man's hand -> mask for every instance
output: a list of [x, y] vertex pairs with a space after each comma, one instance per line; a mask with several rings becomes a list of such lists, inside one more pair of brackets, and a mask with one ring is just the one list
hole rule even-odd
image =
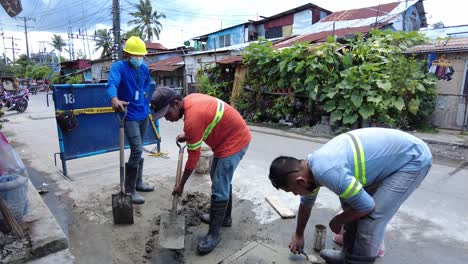
[[111, 101], [112, 105], [112, 107], [115, 111], [120, 112], [124, 111], [126, 106], [129, 104], [128, 102], [119, 100], [117, 97], [113, 97]]
[[176, 139], [178, 143], [179, 142], [185, 142], [186, 140], [186, 138], [185, 133], [181, 133], [183, 134], [179, 134]]
[[172, 195], [177, 195], [181, 196], [183, 192], [184, 188], [184, 185], [178, 184], [180, 185], [177, 185], [174, 189], [172, 193]]
[[292, 253], [297, 254], [302, 254], [300, 253], [304, 247], [304, 236], [300, 236], [295, 233], [294, 233], [291, 239], [291, 241], [289, 245], [289, 247]]
[[343, 224], [338, 221], [338, 216], [336, 216], [330, 221], [329, 226], [330, 228], [334, 233], [339, 234], [341, 232], [343, 225]]

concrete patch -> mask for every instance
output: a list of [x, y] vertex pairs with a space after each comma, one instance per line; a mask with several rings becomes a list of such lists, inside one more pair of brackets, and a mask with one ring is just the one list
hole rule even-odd
[[309, 260], [308, 261], [304, 255], [295, 255], [290, 252], [287, 248], [281, 247], [274, 245], [262, 244], [262, 243], [253, 241], [249, 243], [239, 250], [227, 258], [220, 263], [227, 264], [259, 264], [280, 263], [285, 264], [289, 263], [294, 264], [304, 264], [308, 263], [319, 264], [326, 263], [319, 257], [317, 253], [308, 253]]

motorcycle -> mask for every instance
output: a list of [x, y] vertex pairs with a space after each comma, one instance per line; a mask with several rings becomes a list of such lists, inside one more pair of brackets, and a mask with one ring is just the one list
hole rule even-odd
[[0, 96], [0, 109], [4, 107], [6, 107], [8, 111], [12, 110], [16, 110], [17, 112], [21, 113], [25, 112], [28, 106], [29, 94], [29, 90], [27, 89], [22, 89], [22, 90], [15, 92], [8, 92], [5, 90], [3, 91], [3, 95]]

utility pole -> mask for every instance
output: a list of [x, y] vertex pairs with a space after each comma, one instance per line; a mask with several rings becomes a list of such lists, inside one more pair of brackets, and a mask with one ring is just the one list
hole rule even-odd
[[27, 21], [34, 20], [33, 18], [23, 17], [18, 17], [18, 18], [23, 20], [24, 24], [25, 37], [26, 41], [26, 47], [27, 63], [29, 64], [30, 57], [29, 55], [29, 51], [28, 34], [28, 30]]
[[74, 60], [74, 50], [73, 35], [72, 28], [70, 25], [68, 28], [68, 40], [69, 50], [69, 54], [70, 60]]
[[12, 36], [10, 37], [11, 39], [11, 43], [12, 47], [10, 48], [5, 48], [7, 49], [11, 49], [12, 51], [13, 63], [15, 60], [15, 51], [19, 50], [15, 48], [16, 45], [14, 41], [16, 40], [20, 40], [18, 39], [17, 39]]
[[87, 47], [89, 56], [89, 59], [91, 59], [91, 55], [90, 48], [89, 40], [87, 32], [87, 28], [85, 24], [85, 35], [87, 43]]
[[3, 45], [4, 51], [3, 53], [5, 65], [9, 64], [7, 62], [6, 49], [5, 40], [5, 36], [3, 32], [0, 34], [2, 35]]
[[119, 0], [113, 0], [113, 5], [112, 9], [113, 17], [113, 29], [114, 41], [113, 54], [112, 58], [114, 61], [118, 59], [122, 59], [121, 43], [120, 36], [120, 15]]

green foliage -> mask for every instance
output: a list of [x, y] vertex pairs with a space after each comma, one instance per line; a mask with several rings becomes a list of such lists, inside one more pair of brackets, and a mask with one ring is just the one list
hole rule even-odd
[[225, 102], [229, 102], [232, 91], [234, 76], [234, 72], [230, 67], [220, 66], [216, 65], [216, 66], [202, 70], [197, 71], [197, 77], [199, 89], [199, 92], [213, 96], [219, 98]]
[[[276, 88], [293, 88], [297, 96], [308, 98], [310, 107], [302, 109], [312, 115], [319, 114], [323, 111], [330, 114], [330, 122], [352, 125], [362, 120], [370, 120], [375, 124], [396, 127], [407, 128], [425, 124], [434, 107], [436, 92], [434, 79], [425, 72], [425, 63], [403, 54], [404, 50], [413, 45], [424, 43], [425, 38], [415, 31], [411, 33], [373, 30], [364, 40], [361, 35], [344, 45], [335, 42], [334, 38], [329, 38], [327, 42], [316, 46], [297, 44], [289, 48], [278, 50], [273, 48], [271, 42], [263, 40], [249, 46], [245, 51], [243, 63], [249, 67], [245, 85], [257, 92], [265, 92], [272, 91]], [[268, 112], [279, 112], [271, 108]]]
[[63, 50], [63, 48], [67, 45], [65, 41], [62, 37], [61, 35], [54, 34], [52, 38], [51, 43], [52, 47], [58, 51], [60, 54]]
[[96, 32], [95, 36], [94, 36], [96, 40], [95, 47], [95, 51], [102, 49], [101, 55], [101, 58], [111, 56], [112, 52], [112, 47], [113, 45], [111, 36], [109, 31], [105, 29], [98, 29]]
[[61, 80], [60, 74], [58, 72], [54, 72], [50, 77], [50, 80], [51, 84], [57, 84], [64, 83]]
[[45, 79], [50, 72], [51, 72], [51, 68], [47, 66], [43, 65], [39, 65], [32, 68], [31, 73], [29, 77], [33, 78], [34, 79], [41, 80]]
[[65, 83], [68, 84], [78, 84], [82, 82], [83, 80], [81, 75], [74, 75], [76, 76], [71, 76], [67, 77]]
[[150, 41], [152, 41], [154, 35], [158, 40], [162, 29], [162, 25], [160, 21], [167, 17], [162, 13], [161, 13], [156, 10], [153, 11], [153, 8], [149, 0], [141, 0], [136, 4], [132, 4], [132, 6], [136, 11], [129, 13], [134, 19], [130, 20], [127, 25], [133, 25], [137, 26], [131, 30], [133, 31], [137, 31], [142, 33], [143, 39]]

